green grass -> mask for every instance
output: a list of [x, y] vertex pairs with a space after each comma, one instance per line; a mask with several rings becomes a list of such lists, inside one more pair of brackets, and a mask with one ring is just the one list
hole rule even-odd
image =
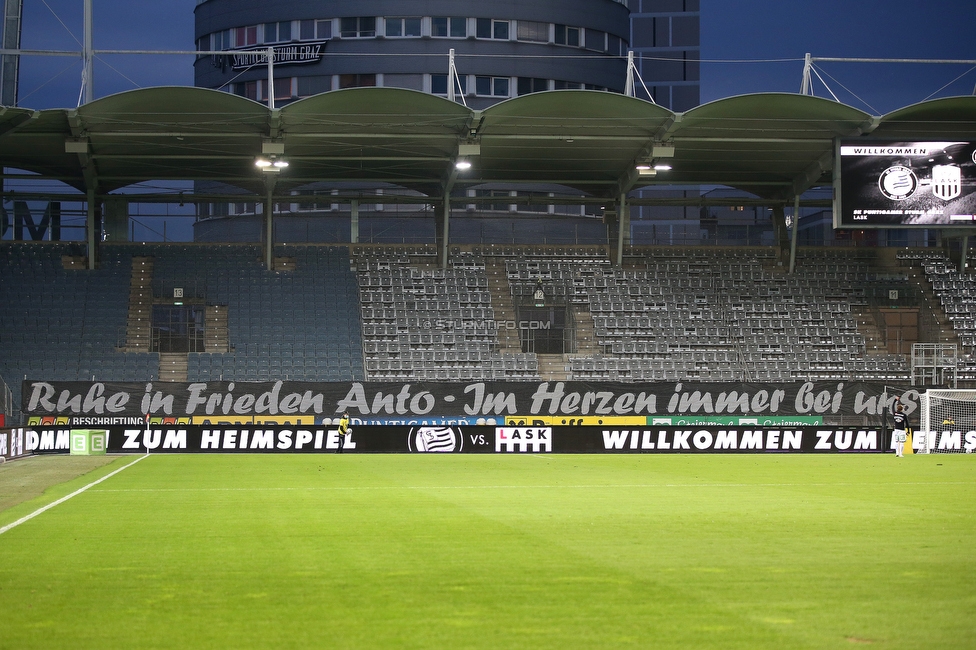
[[[962, 454], [895, 459], [890, 455], [825, 456], [351, 455], [161, 455], [149, 457], [95, 487], [0, 536], [0, 648], [307, 648], [787, 648], [975, 648], [976, 640], [976, 459]], [[0, 513], [0, 527], [132, 460], [127, 457]]]

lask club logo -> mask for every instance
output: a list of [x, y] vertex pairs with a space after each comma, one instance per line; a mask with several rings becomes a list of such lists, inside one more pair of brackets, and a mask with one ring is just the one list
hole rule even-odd
[[463, 436], [461, 430], [446, 426], [423, 426], [410, 429], [408, 436], [408, 449], [412, 452], [427, 452], [440, 453], [461, 452], [463, 448]]
[[941, 199], [948, 201], [953, 199], [959, 196], [961, 192], [961, 172], [960, 168], [954, 165], [937, 165], [933, 167], [932, 182], [932, 191], [935, 196]]
[[552, 427], [500, 427], [495, 429], [495, 452], [526, 452], [535, 453], [552, 451]]

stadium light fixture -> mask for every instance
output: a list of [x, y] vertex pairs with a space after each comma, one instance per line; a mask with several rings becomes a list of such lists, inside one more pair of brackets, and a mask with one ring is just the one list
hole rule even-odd
[[255, 166], [265, 172], [272, 173], [279, 172], [290, 164], [285, 160], [275, 156], [265, 157], [261, 156], [255, 160]]
[[469, 161], [463, 159], [459, 159], [455, 164], [455, 168], [459, 171], [466, 171], [472, 167], [472, 163]]

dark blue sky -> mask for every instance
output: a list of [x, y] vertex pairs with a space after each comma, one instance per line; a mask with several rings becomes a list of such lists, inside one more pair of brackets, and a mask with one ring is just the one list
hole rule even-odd
[[[701, 0], [702, 102], [743, 93], [773, 91], [798, 92], [804, 53], [828, 57], [932, 58], [976, 59], [976, 0], [820, 0], [813, 2], [778, 0]], [[976, 81], [976, 71], [965, 65], [936, 65], [820, 63], [826, 81], [842, 101], [872, 113], [883, 113], [935, 96], [972, 94]], [[96, 49], [193, 49], [193, 0], [94, 0]], [[142, 86], [192, 83], [191, 57], [102, 55], [96, 64], [95, 91], [98, 97]], [[80, 61], [68, 58], [30, 57], [24, 60], [21, 76], [21, 105], [34, 108], [71, 107], [77, 103], [80, 80]], [[58, 21], [59, 17], [79, 41], [82, 36], [82, 0], [45, 0], [58, 17], [40, 0], [25, 0], [22, 47], [79, 51], [80, 45]], [[818, 81], [817, 95], [830, 96]]]

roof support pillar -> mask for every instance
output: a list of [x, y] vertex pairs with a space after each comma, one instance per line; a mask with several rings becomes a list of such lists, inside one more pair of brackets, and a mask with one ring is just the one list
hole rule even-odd
[[798, 239], [798, 235], [800, 227], [800, 195], [794, 196], [793, 217], [793, 224], [791, 240], [789, 268], [789, 273], [793, 274], [795, 270]]
[[94, 188], [88, 187], [86, 194], [86, 206], [87, 210], [86, 223], [87, 269], [92, 270], [96, 268], [97, 240], [97, 211], [95, 191]]
[[967, 256], [969, 241], [969, 234], [962, 236], [961, 248], [961, 252], [959, 266], [959, 273], [962, 274], [966, 273], [967, 261]]
[[359, 243], [359, 199], [353, 199], [350, 203], [350, 241], [353, 245]]
[[437, 246], [438, 254], [437, 262], [440, 267], [446, 269], [449, 262], [449, 245], [450, 223], [450, 196], [446, 193], [439, 214], [436, 216], [435, 221]]
[[783, 204], [777, 204], [772, 206], [772, 215], [773, 229], [776, 242], [777, 254], [777, 264], [782, 267], [788, 255], [789, 247], [789, 242], [787, 234], [787, 229], [785, 221], [785, 210]]
[[629, 216], [629, 211], [626, 200], [626, 194], [619, 194], [617, 209], [617, 232], [616, 255], [615, 262], [617, 266], [623, 266], [623, 252], [625, 240], [629, 240], [630, 221]]
[[270, 177], [266, 179], [266, 197], [264, 207], [264, 234], [263, 241], [264, 247], [263, 254], [266, 270], [273, 271], [273, 252], [274, 248], [273, 233], [273, 192], [275, 183], [273, 178]]

